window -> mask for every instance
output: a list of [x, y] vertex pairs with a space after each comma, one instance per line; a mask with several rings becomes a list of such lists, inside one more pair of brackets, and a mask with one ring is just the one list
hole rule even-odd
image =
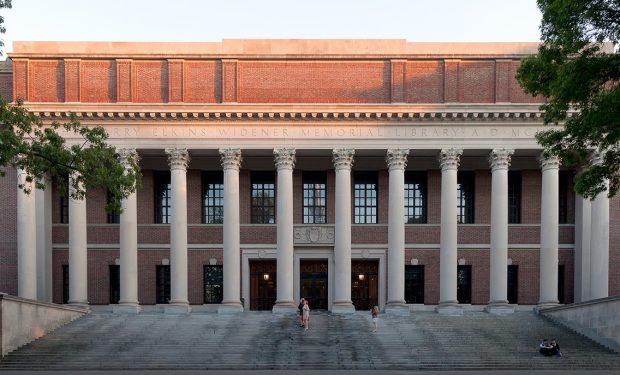
[[522, 180], [520, 171], [508, 171], [508, 224], [519, 224], [521, 221], [521, 184]]
[[457, 222], [460, 224], [469, 224], [474, 223], [474, 184], [475, 178], [474, 172], [466, 171], [458, 171], [457, 178]]
[[558, 203], [559, 211], [559, 224], [568, 224], [568, 199], [569, 177], [569, 171], [563, 170], [559, 172], [559, 205]]
[[427, 178], [426, 172], [406, 172], [405, 177], [404, 193], [405, 209], [405, 224], [423, 224], [427, 222], [426, 209], [426, 200]]
[[154, 222], [160, 224], [169, 224], [171, 216], [171, 179], [169, 171], [156, 171], [154, 174], [154, 183], [155, 215]]
[[110, 295], [110, 304], [118, 304], [120, 299], [120, 265], [109, 265], [109, 273]]
[[156, 304], [168, 304], [171, 297], [170, 284], [170, 265], [156, 265]]
[[458, 265], [457, 272], [457, 299], [460, 304], [471, 304], [471, 291], [472, 287], [471, 283], [472, 275], [472, 265]]
[[220, 265], [204, 265], [204, 304], [218, 304], [222, 302], [223, 298], [223, 267]]
[[65, 186], [59, 186], [60, 196], [60, 224], [69, 224], [69, 198], [70, 200], [69, 194], [69, 190], [68, 186], [69, 180], [67, 177], [64, 181], [68, 184]]
[[424, 304], [424, 265], [406, 265], [405, 268], [405, 297], [406, 303], [411, 304]]
[[62, 265], [62, 303], [66, 305], [69, 301], [69, 266], [65, 264], [66, 265]]
[[[107, 215], [107, 223], [110, 224], [119, 224], [120, 222], [120, 214], [118, 213], [112, 212], [108, 212]], [[107, 190], [106, 199], [108, 205], [111, 200], [111, 194], [109, 190]]]
[[223, 224], [224, 206], [224, 196], [223, 173], [222, 171], [214, 171], [212, 172], [203, 172], [202, 177], [203, 201], [203, 223], [208, 224]]
[[355, 172], [354, 177], [354, 224], [373, 224], [377, 223], [377, 174], [374, 172]]
[[323, 172], [304, 172], [302, 176], [303, 192], [303, 224], [325, 224], [327, 215], [326, 210], [326, 174]]
[[251, 224], [274, 224], [276, 219], [275, 214], [275, 176], [273, 172], [255, 172], [252, 174], [251, 207]]
[[518, 304], [518, 265], [508, 265], [507, 282], [507, 299], [510, 304]]

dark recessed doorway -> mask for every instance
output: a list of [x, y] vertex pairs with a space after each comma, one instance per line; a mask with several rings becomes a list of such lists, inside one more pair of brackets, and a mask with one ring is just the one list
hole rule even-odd
[[250, 261], [250, 310], [271, 310], [275, 304], [277, 296], [277, 275], [276, 271], [277, 267], [275, 260], [261, 260], [257, 261]]
[[378, 304], [378, 272], [379, 264], [378, 260], [353, 260], [351, 266], [352, 273], [351, 276], [351, 298], [356, 310], [369, 310]]
[[314, 310], [328, 310], [328, 261], [326, 260], [300, 260], [300, 297], [308, 299], [310, 308]]

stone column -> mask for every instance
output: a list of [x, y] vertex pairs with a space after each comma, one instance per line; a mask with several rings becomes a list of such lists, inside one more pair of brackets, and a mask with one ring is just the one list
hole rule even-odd
[[[17, 232], [18, 254], [17, 265], [18, 263], [18, 297], [37, 300], [37, 249], [36, 226], [36, 211], [35, 184], [26, 180], [27, 173], [19, 168], [17, 171]], [[27, 194], [23, 191], [24, 187], [31, 191]]]
[[[591, 226], [590, 249], [590, 292], [589, 299], [594, 299], [608, 297], [609, 273], [609, 206], [608, 191], [606, 190], [596, 195], [591, 204]], [[600, 165], [603, 161], [603, 156], [597, 153], [592, 160], [592, 165]]]
[[166, 313], [186, 313], [191, 311], [188, 299], [188, 272], [187, 249], [187, 187], [186, 174], [189, 161], [189, 154], [187, 149], [179, 148], [171, 148], [165, 150], [168, 155], [168, 160], [171, 172], [171, 220], [170, 231], [171, 247], [170, 256], [171, 278], [171, 299], [168, 305], [164, 307]]
[[[138, 299], [138, 262], [137, 239], [137, 206], [136, 193], [134, 192], [121, 201], [122, 208], [119, 225], [120, 229], [120, 297], [119, 304], [113, 308], [115, 313], [137, 313], [141, 311]], [[119, 149], [118, 152], [120, 162], [127, 172], [132, 168], [132, 161], [138, 163], [138, 155], [135, 149]]]
[[293, 219], [293, 170], [295, 163], [295, 149], [289, 148], [280, 148], [273, 151], [278, 174], [277, 179], [277, 214], [276, 218], [277, 222], [277, 298], [276, 303], [273, 308], [273, 313], [285, 313], [294, 312], [298, 309], [293, 296], [293, 289], [294, 279], [293, 270], [294, 262], [293, 258], [294, 250], [293, 236], [294, 238]]
[[405, 283], [405, 244], [404, 211], [404, 173], [407, 163], [408, 149], [388, 149], [386, 157], [389, 173], [389, 194], [388, 239], [388, 293], [387, 304], [385, 309], [386, 313], [402, 315], [409, 315], [409, 308], [406, 306], [404, 285]]
[[457, 171], [462, 153], [462, 149], [442, 149], [440, 155], [440, 164], [442, 171], [441, 194], [440, 245], [440, 300], [436, 310], [441, 314], [458, 315], [462, 314], [462, 308], [459, 306], [457, 298], [457, 203], [456, 199], [457, 187]]
[[74, 191], [73, 182], [77, 172], [69, 178], [69, 259], [69, 304], [76, 305], [82, 307], [88, 307], [88, 285], [87, 268], [88, 264], [87, 257], [87, 220], [86, 197], [78, 200], [72, 197]]
[[560, 162], [558, 158], [553, 156], [541, 159], [542, 177], [542, 183], [540, 241], [540, 294], [537, 309], [553, 306], [558, 304], [558, 262], [559, 210], [559, 168]]
[[491, 153], [489, 159], [492, 170], [490, 247], [490, 299], [486, 309], [487, 312], [495, 314], [505, 314], [514, 312], [514, 307], [510, 306], [507, 299], [508, 231], [508, 170], [510, 163], [511, 156], [515, 151], [511, 149], [494, 149]]
[[575, 196], [575, 241], [574, 264], [574, 298], [575, 302], [582, 302], [590, 299], [590, 270], [591, 214], [591, 201], [577, 194]]
[[335, 225], [334, 258], [335, 277], [334, 284], [334, 298], [332, 312], [342, 314], [350, 314], [355, 312], [351, 297], [351, 172], [355, 150], [351, 149], [334, 149], [332, 160], [334, 164], [336, 177], [335, 200]]
[[52, 287], [52, 190], [52, 182], [50, 178], [46, 178], [42, 181], [45, 185], [45, 189], [36, 189], [36, 231], [37, 253], [37, 293], [39, 301], [51, 303], [53, 294]]
[[223, 300], [218, 309], [218, 314], [238, 313], [243, 311], [243, 307], [240, 301], [240, 232], [239, 199], [239, 171], [242, 160], [241, 150], [233, 148], [219, 149], [224, 176], [224, 202], [223, 245]]

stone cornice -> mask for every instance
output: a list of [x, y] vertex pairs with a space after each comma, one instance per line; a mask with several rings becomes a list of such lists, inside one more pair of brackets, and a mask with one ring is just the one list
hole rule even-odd
[[[328, 105], [290, 104], [268, 105], [226, 105], [158, 104], [154, 105], [103, 103], [99, 104], [71, 103], [25, 103], [26, 108], [46, 121], [67, 121], [73, 112], [80, 121], [150, 121], [250, 121], [254, 122], [269, 121], [347, 121], [472, 121], [476, 122], [493, 121], [526, 121], [542, 123], [542, 112], [538, 109], [538, 105], [474, 104], [393, 105], [344, 104]], [[575, 112], [568, 112], [568, 118], [572, 117]]]

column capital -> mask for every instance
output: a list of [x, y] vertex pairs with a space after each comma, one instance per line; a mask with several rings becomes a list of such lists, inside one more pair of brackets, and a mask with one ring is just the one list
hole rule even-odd
[[442, 170], [454, 170], [458, 169], [460, 162], [460, 157], [463, 151], [462, 149], [451, 148], [449, 149], [442, 149], [440, 153], [439, 158], [440, 165]]
[[349, 149], [339, 148], [337, 149], [333, 149], [332, 154], [332, 161], [334, 165], [335, 170], [340, 170], [344, 169], [351, 170], [353, 163], [353, 158], [355, 153], [355, 149]]
[[589, 163], [590, 166], [600, 166], [603, 164], [604, 160], [605, 154], [598, 151], [596, 151], [591, 154], [591, 155]]
[[278, 170], [283, 169], [288, 169], [292, 170], [294, 168], [296, 160], [296, 150], [293, 148], [275, 148], [273, 151], [275, 163]]
[[386, 161], [388, 166], [388, 170], [403, 170], [407, 167], [408, 156], [411, 150], [407, 149], [388, 149], [386, 155]]
[[541, 168], [543, 172], [550, 169], [559, 169], [561, 163], [559, 158], [556, 156], [545, 156], [543, 153], [540, 158], [540, 162]]
[[222, 167], [224, 170], [229, 169], [239, 170], [242, 160], [241, 150], [238, 148], [228, 148], [224, 149], [219, 149], [220, 158]]
[[139, 154], [138, 154], [135, 148], [121, 148], [117, 149], [117, 153], [119, 162], [124, 168], [126, 170], [130, 170], [132, 167], [132, 162], [136, 164], [140, 161]]
[[508, 169], [510, 165], [511, 161], [511, 157], [514, 153], [514, 149], [507, 149], [503, 148], [501, 149], [493, 149], [489, 156], [489, 160], [492, 170], [503, 169]]
[[168, 155], [168, 162], [171, 170], [186, 170], [188, 166], [190, 159], [189, 154], [187, 149], [183, 148], [168, 148], [164, 150]]

